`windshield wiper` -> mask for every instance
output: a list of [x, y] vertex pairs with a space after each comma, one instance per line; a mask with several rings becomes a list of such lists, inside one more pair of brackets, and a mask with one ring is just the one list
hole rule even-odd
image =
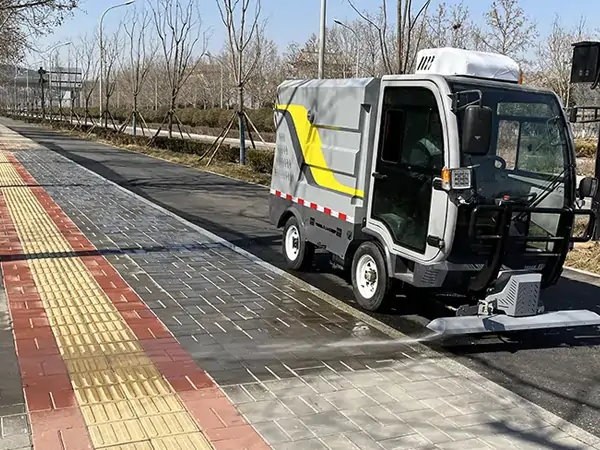
[[[563, 175], [567, 175], [563, 181], [567, 181], [569, 178], [570, 170], [574, 168], [572, 164], [562, 170], [559, 174], [553, 176], [550, 180], [549, 184], [543, 188], [539, 195], [537, 195], [528, 202], [526, 203], [526, 207], [530, 208], [539, 205], [540, 202], [549, 196], [560, 183]], [[520, 220], [528, 213], [522, 212], [515, 217], [514, 220]]]

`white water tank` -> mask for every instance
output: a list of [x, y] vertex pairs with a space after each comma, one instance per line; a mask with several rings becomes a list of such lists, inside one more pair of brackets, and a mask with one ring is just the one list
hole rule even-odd
[[423, 49], [417, 53], [416, 74], [423, 73], [453, 76], [458, 75], [512, 82], [517, 83], [521, 82], [521, 72], [518, 63], [511, 58], [501, 54], [446, 47], [442, 48]]

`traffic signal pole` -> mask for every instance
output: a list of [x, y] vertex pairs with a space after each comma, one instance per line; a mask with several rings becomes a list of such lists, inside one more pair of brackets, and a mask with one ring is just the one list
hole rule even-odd
[[41, 88], [41, 104], [42, 110], [43, 118], [44, 120], [46, 116], [45, 107], [45, 92], [44, 87], [47, 80], [45, 80], [44, 76], [46, 75], [47, 71], [40, 67], [38, 71], [38, 73], [40, 77], [39, 81]]
[[[590, 84], [590, 89], [594, 91], [600, 84], [600, 42], [588, 41], [583, 41], [572, 44], [573, 48], [573, 53], [570, 80], [570, 84]], [[570, 122], [575, 123], [599, 123], [597, 141], [594, 177], [600, 180], [600, 106], [588, 106], [578, 107], [576, 106], [571, 109]], [[592, 200], [592, 209], [600, 220], [600, 188]], [[579, 121], [577, 117], [578, 110], [587, 111], [593, 111], [593, 118]], [[600, 240], [600, 224], [597, 219], [592, 235], [592, 240], [596, 241]]]

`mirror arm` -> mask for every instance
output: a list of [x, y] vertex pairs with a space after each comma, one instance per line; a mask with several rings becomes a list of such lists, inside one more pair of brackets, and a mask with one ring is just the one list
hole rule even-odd
[[[452, 101], [452, 110], [455, 114], [468, 107], [475, 104], [482, 106], [482, 100], [483, 94], [481, 90], [476, 89], [474, 90], [466, 90], [455, 93], [450, 94]], [[478, 94], [478, 99], [468, 103], [464, 105], [458, 106], [459, 95], [470, 94], [468, 93], [473, 93]]]

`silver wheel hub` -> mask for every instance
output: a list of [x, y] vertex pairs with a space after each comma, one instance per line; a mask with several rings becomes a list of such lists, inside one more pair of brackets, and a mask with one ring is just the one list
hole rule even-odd
[[368, 255], [363, 255], [358, 261], [356, 269], [356, 281], [357, 287], [362, 297], [369, 299], [373, 297], [377, 290], [379, 280], [379, 276], [376, 264], [372, 256]]
[[300, 236], [298, 228], [294, 225], [288, 228], [285, 238], [285, 251], [287, 256], [291, 261], [295, 261], [298, 257], [300, 250]]

